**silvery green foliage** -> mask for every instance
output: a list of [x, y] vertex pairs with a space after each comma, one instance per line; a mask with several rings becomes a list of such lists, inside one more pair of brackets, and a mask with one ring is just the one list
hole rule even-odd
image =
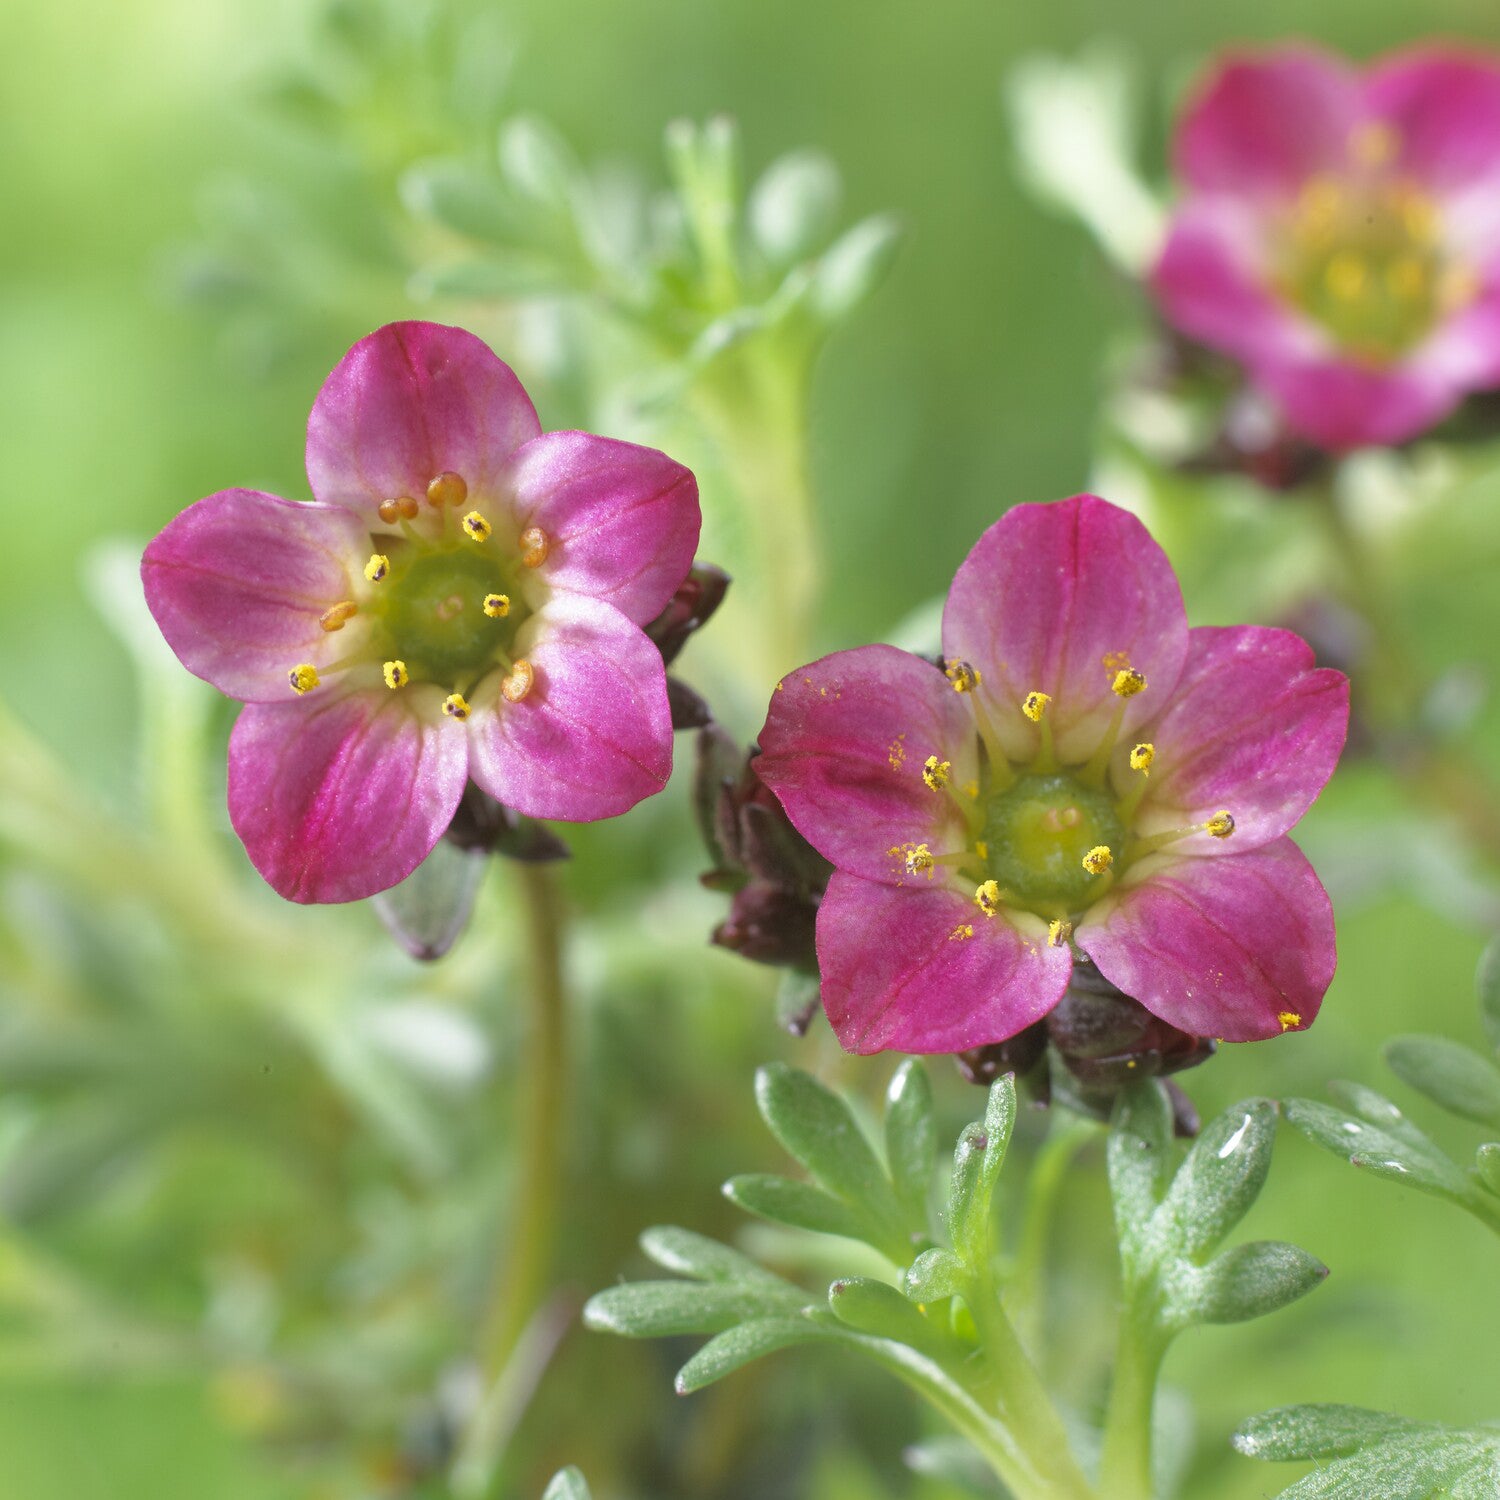
[[541, 1500], [591, 1500], [591, 1492], [581, 1472], [576, 1468], [570, 1466], [556, 1474], [550, 1482]]

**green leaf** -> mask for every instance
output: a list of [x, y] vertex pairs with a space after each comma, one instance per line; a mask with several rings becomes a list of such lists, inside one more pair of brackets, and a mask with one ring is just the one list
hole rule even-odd
[[1493, 1046], [1500, 1050], [1500, 937], [1496, 937], [1487, 946], [1479, 962], [1476, 978], [1476, 986], [1480, 1002], [1481, 1018]]
[[715, 1333], [751, 1319], [795, 1313], [808, 1299], [789, 1284], [785, 1293], [766, 1286], [711, 1284], [687, 1281], [646, 1281], [617, 1286], [594, 1295], [584, 1307], [583, 1318], [587, 1327], [636, 1339], [694, 1333]]
[[669, 1226], [659, 1226], [645, 1230], [640, 1237], [641, 1248], [657, 1264], [667, 1270], [705, 1282], [722, 1283], [743, 1283], [787, 1289], [792, 1285], [739, 1252], [719, 1242], [685, 1229]]
[[1388, 1042], [1383, 1052], [1388, 1065], [1407, 1084], [1451, 1112], [1490, 1126], [1500, 1126], [1500, 1070], [1477, 1052], [1457, 1042], [1434, 1036], [1401, 1036]]
[[568, 1467], [554, 1476], [543, 1493], [542, 1500], [591, 1500], [591, 1492], [581, 1472], [575, 1467]]
[[515, 240], [517, 225], [498, 182], [464, 163], [444, 158], [415, 164], [402, 175], [399, 192], [407, 209], [418, 217], [433, 220], [463, 236], [497, 244], [508, 244]]
[[1328, 1276], [1328, 1268], [1300, 1248], [1283, 1242], [1256, 1242], [1232, 1247], [1201, 1268], [1179, 1263], [1165, 1278], [1170, 1319], [1180, 1326], [1196, 1323], [1224, 1324], [1249, 1320], [1275, 1311], [1315, 1289]]
[[912, 1302], [928, 1303], [963, 1294], [969, 1287], [969, 1277], [962, 1262], [949, 1250], [938, 1248], [926, 1251], [915, 1260], [906, 1272], [903, 1281], [903, 1291]]
[[717, 1335], [684, 1364], [676, 1376], [675, 1387], [678, 1394], [685, 1395], [698, 1391], [759, 1358], [788, 1347], [834, 1337], [827, 1328], [805, 1316], [761, 1319], [741, 1324]]
[[1013, 1074], [1004, 1074], [990, 1088], [984, 1120], [971, 1125], [963, 1131], [956, 1149], [947, 1218], [949, 1234], [955, 1253], [971, 1267], [979, 1267], [988, 1257], [993, 1191], [1008, 1145], [1016, 1113], [1016, 1094]]
[[723, 1184], [724, 1195], [743, 1210], [765, 1220], [822, 1233], [863, 1240], [876, 1232], [865, 1217], [819, 1187], [772, 1174], [742, 1174]]
[[1476, 1151], [1475, 1169], [1482, 1183], [1493, 1193], [1500, 1195], [1500, 1143], [1483, 1143]]
[[518, 251], [506, 253], [493, 259], [469, 260], [420, 268], [410, 278], [407, 288], [414, 299], [420, 301], [439, 299], [511, 301], [530, 297], [559, 294], [578, 290], [578, 280], [568, 267], [542, 254]]
[[766, 169], [749, 196], [747, 211], [751, 233], [759, 249], [773, 265], [787, 265], [814, 252], [834, 230], [842, 188], [838, 169], [824, 153], [801, 149], [779, 158]]
[[1153, 1226], [1180, 1255], [1194, 1260], [1214, 1249], [1239, 1222], [1259, 1194], [1268, 1173], [1276, 1128], [1276, 1105], [1267, 1099], [1251, 1099], [1231, 1107], [1206, 1126], [1183, 1162], [1153, 1219]]
[[436, 960], [448, 952], [467, 926], [489, 862], [483, 851], [462, 849], [445, 839], [439, 841], [412, 874], [397, 885], [375, 895], [371, 902], [385, 927], [413, 958], [424, 961]]
[[926, 1231], [928, 1220], [928, 1205], [937, 1159], [937, 1134], [931, 1084], [925, 1068], [915, 1059], [906, 1059], [897, 1070], [888, 1088], [884, 1126], [886, 1153], [893, 1184], [915, 1230]]
[[1330, 1403], [1290, 1406], [1261, 1413], [1243, 1423], [1232, 1439], [1234, 1449], [1246, 1456], [1265, 1460], [1290, 1461], [1346, 1454], [1393, 1434], [1418, 1430], [1422, 1424], [1393, 1414], [1347, 1405]]
[[509, 120], [501, 130], [498, 149], [501, 168], [507, 180], [516, 191], [537, 202], [559, 209], [567, 208], [573, 185], [579, 173], [577, 159], [561, 136], [550, 124], [536, 116], [524, 115]]
[[1145, 1249], [1147, 1229], [1171, 1175], [1173, 1125], [1170, 1101], [1162, 1085], [1155, 1080], [1142, 1080], [1123, 1090], [1117, 1102], [1107, 1145], [1107, 1166], [1118, 1236], [1127, 1271], [1132, 1274]]
[[908, 1468], [917, 1475], [938, 1479], [982, 1500], [1008, 1500], [1010, 1493], [1000, 1482], [970, 1441], [965, 1438], [954, 1437], [936, 1437], [908, 1447], [903, 1455]]
[[876, 215], [857, 224], [833, 244], [820, 260], [815, 271], [810, 297], [814, 312], [826, 324], [836, 324], [852, 313], [877, 289], [893, 265], [902, 235], [899, 223], [889, 215]]
[[945, 1343], [937, 1331], [902, 1293], [886, 1283], [873, 1278], [853, 1277], [835, 1281], [829, 1288], [829, 1306], [840, 1322], [860, 1332], [883, 1338], [890, 1338], [915, 1348], [931, 1350]]

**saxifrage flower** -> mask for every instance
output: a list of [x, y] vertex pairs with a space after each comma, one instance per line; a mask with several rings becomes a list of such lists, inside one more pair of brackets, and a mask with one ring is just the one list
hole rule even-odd
[[448, 826], [470, 779], [510, 809], [530, 817], [586, 822], [620, 813], [663, 786], [671, 768], [671, 729], [662, 655], [641, 630], [671, 598], [691, 566], [701, 523], [695, 481], [689, 470], [658, 451], [580, 432], [541, 433], [534, 407], [513, 372], [476, 336], [457, 328], [410, 321], [386, 326], [352, 347], [322, 387], [309, 418], [306, 462], [314, 503], [245, 490], [225, 490], [191, 505], [150, 543], [142, 564], [147, 601], [167, 641], [187, 668], [245, 704], [229, 742], [229, 816], [257, 868], [281, 895], [304, 903], [356, 900], [398, 883], [424, 859]]
[[1332, 451], [1408, 440], [1448, 414], [1467, 392], [1500, 385], [1500, 62], [1455, 50], [1415, 50], [1395, 54], [1364, 71], [1332, 55], [1300, 47], [1232, 57], [1209, 79], [1177, 129], [1176, 168], [1186, 188], [1152, 281], [1167, 318], [1184, 333], [1241, 361], [1295, 429]]
[[944, 667], [885, 645], [836, 653], [786, 677], [774, 691], [756, 766], [800, 832], [836, 866], [818, 914], [816, 937], [823, 1003], [840, 1042], [850, 1051], [958, 1052], [1008, 1039], [1051, 1010], [1067, 990], [1075, 945], [1106, 978], [1167, 1023], [1196, 1036], [1249, 1041], [1311, 1024], [1335, 969], [1331, 905], [1313, 870], [1287, 834], [1329, 778], [1346, 735], [1349, 684], [1340, 672], [1315, 667], [1306, 643], [1285, 630], [1255, 626], [1190, 628], [1168, 558], [1134, 516], [1093, 496], [1012, 509], [983, 535], [956, 575], [943, 616]]

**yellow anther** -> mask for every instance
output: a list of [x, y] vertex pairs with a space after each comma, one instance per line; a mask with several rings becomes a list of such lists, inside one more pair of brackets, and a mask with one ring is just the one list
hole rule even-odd
[[443, 712], [450, 717], [460, 721], [466, 720], [470, 716], [471, 710], [467, 700], [460, 694], [455, 692], [445, 698], [442, 705]]
[[907, 873], [913, 875], [926, 874], [930, 880], [933, 874], [935, 860], [928, 845], [924, 843], [906, 846], [904, 860]]
[[1302, 1024], [1302, 1017], [1299, 1013], [1290, 1010], [1279, 1013], [1277, 1018], [1283, 1032], [1292, 1029], [1299, 1028]]
[[1021, 710], [1026, 717], [1034, 723], [1040, 723], [1046, 710], [1052, 700], [1051, 695], [1035, 690], [1027, 694], [1021, 705]]
[[387, 499], [380, 502], [377, 509], [380, 519], [387, 524], [394, 525], [400, 518], [401, 514], [398, 502], [394, 499]]
[[974, 938], [974, 929], [972, 924], [966, 922], [957, 925], [948, 935], [950, 941], [961, 941]]
[[1348, 251], [1343, 251], [1330, 258], [1324, 273], [1325, 284], [1330, 294], [1336, 299], [1347, 302], [1357, 300], [1364, 292], [1368, 279], [1368, 265], [1358, 254]]
[[946, 666], [945, 673], [957, 693], [971, 692], [982, 682], [981, 673], [968, 662], [961, 660], [952, 660]]
[[1148, 742], [1137, 744], [1130, 753], [1129, 764], [1131, 769], [1140, 772], [1144, 775], [1148, 775], [1155, 758], [1155, 749], [1153, 744]]
[[1401, 147], [1401, 135], [1393, 125], [1384, 121], [1369, 121], [1355, 128], [1351, 133], [1349, 142], [1350, 154], [1359, 165], [1367, 167], [1378, 167], [1386, 165], [1394, 159]]
[[1427, 289], [1427, 270], [1422, 260], [1415, 255], [1402, 256], [1389, 266], [1385, 276], [1387, 287], [1393, 296], [1401, 300], [1413, 301], [1421, 297]]
[[989, 857], [989, 851], [987, 842], [983, 840], [977, 840], [975, 846], [975, 851], [981, 862], [987, 862]]
[[1048, 945], [1055, 947], [1067, 942], [1072, 934], [1072, 923], [1061, 919], [1056, 919], [1049, 922], [1048, 935]]
[[395, 504], [402, 518], [408, 520], [415, 519], [420, 509], [419, 502], [414, 497], [408, 496], [397, 497]]
[[528, 568], [536, 568], [546, 561], [550, 548], [550, 540], [547, 535], [541, 528], [533, 526], [525, 529], [521, 534], [519, 540], [522, 565]]
[[492, 528], [490, 523], [481, 513], [476, 510], [467, 513], [462, 520], [462, 529], [473, 540], [481, 543], [487, 540], [492, 533]]
[[1135, 668], [1125, 667], [1115, 671], [1111, 684], [1112, 692], [1122, 698], [1128, 698], [1143, 692], [1148, 685], [1145, 676]]
[[998, 883], [993, 879], [988, 879], [977, 887], [974, 896], [974, 903], [988, 917], [995, 917], [1002, 907], [1002, 894]]
[[1234, 833], [1236, 825], [1233, 817], [1227, 810], [1220, 810], [1203, 824], [1203, 829], [1212, 836], [1219, 839], [1226, 839]]
[[366, 564], [363, 571], [365, 579], [372, 583], [378, 583], [384, 580], [388, 575], [390, 567], [389, 557], [381, 554], [373, 554]]
[[319, 623], [324, 632], [334, 632], [342, 629], [345, 623], [358, 613], [356, 602], [345, 600], [331, 606], [321, 614]]
[[293, 691], [300, 695], [308, 693], [319, 685], [319, 673], [312, 663], [302, 663], [293, 667], [288, 673], [289, 683]]
[[1325, 230], [1338, 216], [1344, 205], [1344, 190], [1336, 179], [1327, 175], [1317, 175], [1308, 181], [1299, 194], [1298, 207], [1304, 223], [1315, 231]]
[[398, 660], [391, 660], [384, 663], [383, 668], [383, 675], [387, 687], [393, 690], [406, 686], [410, 679], [408, 670], [404, 661]]
[[1473, 301], [1480, 292], [1482, 284], [1476, 272], [1468, 265], [1454, 264], [1445, 269], [1439, 282], [1437, 295], [1441, 307], [1448, 312], [1459, 310]]
[[484, 614], [492, 618], [503, 618], [509, 615], [511, 605], [509, 597], [499, 593], [488, 593], [484, 598], [482, 607]]
[[1100, 875], [1110, 868], [1113, 862], [1113, 854], [1108, 846], [1100, 845], [1092, 848], [1082, 857], [1082, 866], [1090, 875]]
[[929, 789], [938, 792], [947, 786], [951, 773], [951, 762], [945, 760], [940, 761], [936, 755], [930, 755], [925, 761], [922, 773], [924, 782]]
[[444, 471], [433, 478], [426, 487], [426, 497], [428, 504], [435, 508], [440, 508], [446, 505], [458, 506], [467, 499], [468, 489], [466, 481], [459, 475], [451, 471]]
[[500, 690], [506, 701], [513, 703], [521, 702], [531, 692], [535, 679], [535, 673], [531, 664], [523, 658], [516, 660], [507, 674], [502, 680]]

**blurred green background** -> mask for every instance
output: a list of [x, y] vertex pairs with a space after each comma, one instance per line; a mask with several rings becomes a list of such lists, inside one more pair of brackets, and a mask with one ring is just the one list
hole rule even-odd
[[[1415, 39], [1413, 7], [1388, 0], [1235, 0], [1216, 6], [1057, 1], [1045, 6], [770, 0], [516, 0], [494, 9], [515, 51], [503, 108], [546, 115], [588, 160], [621, 158], [659, 175], [664, 123], [726, 111], [740, 122], [749, 172], [802, 144], [825, 148], [844, 171], [849, 218], [892, 209], [908, 236], [890, 282], [825, 352], [813, 388], [812, 460], [828, 579], [817, 628], [825, 649], [866, 641], [943, 587], [975, 536], [1006, 505], [1076, 492], [1089, 478], [1106, 350], [1139, 319], [1138, 301], [1075, 227], [1040, 210], [1015, 183], [998, 83], [1019, 56], [1111, 39], [1143, 69], [1148, 144], [1159, 164], [1170, 100], [1201, 59], [1231, 43], [1309, 35], [1360, 57]], [[317, 156], [254, 106], [267, 76], [309, 51], [309, 7], [265, 0], [124, 0], [105, 8], [19, 2], [0, 8], [0, 369], [0, 444], [11, 479], [0, 625], [8, 663], [0, 698], [50, 753], [79, 799], [130, 825], [144, 815], [138, 696], [125, 649], [102, 617], [117, 608], [82, 568], [101, 539], [143, 540], [199, 494], [236, 484], [301, 495], [302, 424], [317, 384], [351, 341], [412, 308], [359, 204], [334, 212], [364, 265], [360, 276], [301, 287], [288, 340], [235, 339], [177, 295], [184, 249], [211, 237], [244, 185], [317, 182]], [[1241, 1415], [1294, 1400], [1340, 1400], [1458, 1421], [1500, 1416], [1494, 1244], [1465, 1217], [1368, 1182], [1288, 1137], [1247, 1233], [1304, 1244], [1335, 1272], [1313, 1300], [1262, 1325], [1202, 1332], [1173, 1353], [1166, 1376], [1201, 1402], [1196, 1496], [1230, 1499], [1272, 1493], [1278, 1473], [1222, 1454], [1223, 1437]], [[717, 907], [692, 894], [657, 898], [643, 941], [662, 949], [612, 985], [594, 970], [622, 960], [608, 945], [581, 953], [585, 1043], [612, 1095], [589, 1106], [615, 1133], [591, 1169], [626, 1186], [600, 1189], [597, 1243], [573, 1256], [584, 1285], [632, 1267], [631, 1236], [659, 1217], [729, 1232], [715, 1181], [774, 1159], [749, 1109], [752, 1066], [775, 1052], [876, 1090], [888, 1067], [839, 1063], [825, 1038], [795, 1046], [775, 1032], [764, 979], [721, 955], [688, 962]], [[670, 1358], [572, 1332], [552, 1397], [524, 1431], [533, 1455], [512, 1492], [530, 1496], [549, 1466], [575, 1459], [600, 1476], [601, 1500], [616, 1494], [607, 1466], [637, 1467], [638, 1494], [857, 1497], [922, 1493], [894, 1461], [903, 1427], [875, 1433], [869, 1414], [896, 1399], [869, 1374], [819, 1366], [822, 1411], [799, 1410], [788, 1358], [683, 1416], [667, 1394]], [[108, 1332], [64, 1348], [8, 1310], [0, 1322], [0, 1490], [21, 1500], [227, 1500], [345, 1493], [303, 1452], [290, 1464], [256, 1444], [255, 1397], [193, 1359], [113, 1360]], [[1406, 889], [1344, 890], [1340, 973], [1317, 1028], [1285, 1045], [1229, 1050], [1187, 1084], [1205, 1112], [1249, 1092], [1317, 1094], [1334, 1075], [1385, 1086], [1377, 1050], [1388, 1035], [1415, 1028], [1478, 1040], [1470, 977], [1486, 934], [1445, 871], [1412, 866]], [[8, 1299], [32, 1273], [109, 1285], [112, 1302], [197, 1319], [202, 1289], [160, 1213], [172, 1202], [207, 1248], [261, 1190], [244, 1153], [187, 1164], [199, 1125], [154, 1135], [144, 1156], [116, 1159], [107, 1120], [88, 1170], [59, 1207], [0, 1190], [0, 1285]], [[0, 844], [6, 904], [0, 1004], [42, 1036], [102, 1009], [123, 1027], [163, 995], [118, 1002], [111, 988], [156, 983], [149, 963], [127, 974], [111, 961], [134, 897], [70, 885], [15, 842]], [[1500, 660], [1500, 589], [1462, 533], [1405, 598], [1415, 649], [1434, 666], [1469, 664], [1492, 690]], [[572, 894], [607, 927], [632, 925], [635, 898], [586, 868], [626, 857], [687, 888], [697, 865], [684, 835], [680, 780], [660, 808], [581, 840]], [[373, 954], [381, 999], [422, 989], [366, 910], [267, 915], [309, 951]], [[497, 884], [487, 940], [449, 963], [438, 999], [494, 1025], [510, 1068], [503, 988], [507, 896]], [[1378, 771], [1351, 769], [1307, 826], [1313, 851], [1397, 805]], [[203, 1046], [232, 1046], [214, 987], [162, 960], [171, 1016]], [[1068, 1264], [1108, 1259], [1097, 1163], [1078, 1179], [1062, 1234]], [[1485, 0], [1428, 0], [1424, 31], [1500, 45], [1500, 21]], [[46, 1089], [5, 1069], [16, 1099], [0, 1110], [0, 1150], [22, 1152], [46, 1122]], [[346, 1211], [272, 1185], [279, 1230]], [[546, 427], [573, 421], [569, 395], [524, 366]], [[665, 1460], [670, 1423], [722, 1456], [697, 1470]], [[58, 828], [63, 863], [91, 860], [87, 819]], [[477, 1173], [506, 1136], [503, 1101], [488, 1136], [464, 1148]], [[955, 1127], [977, 1099], [935, 1064]], [[1470, 498], [1492, 543], [1500, 486], [1479, 485]], [[246, 905], [271, 911], [235, 847], [225, 840]], [[1491, 711], [1481, 717], [1479, 756], [1500, 771], [1500, 740]], [[272, 256], [297, 223], [265, 219], [246, 207]], [[752, 1455], [769, 1441], [787, 1462], [754, 1488]], [[290, 1138], [315, 1127], [296, 1112], [315, 1088], [277, 1105]], [[1189, 608], [1213, 618], [1221, 602], [1188, 573]], [[1081, 1342], [1104, 1305], [1068, 1309]], [[345, 1244], [296, 1268], [328, 1276]], [[37, 943], [68, 981], [43, 984]]]

